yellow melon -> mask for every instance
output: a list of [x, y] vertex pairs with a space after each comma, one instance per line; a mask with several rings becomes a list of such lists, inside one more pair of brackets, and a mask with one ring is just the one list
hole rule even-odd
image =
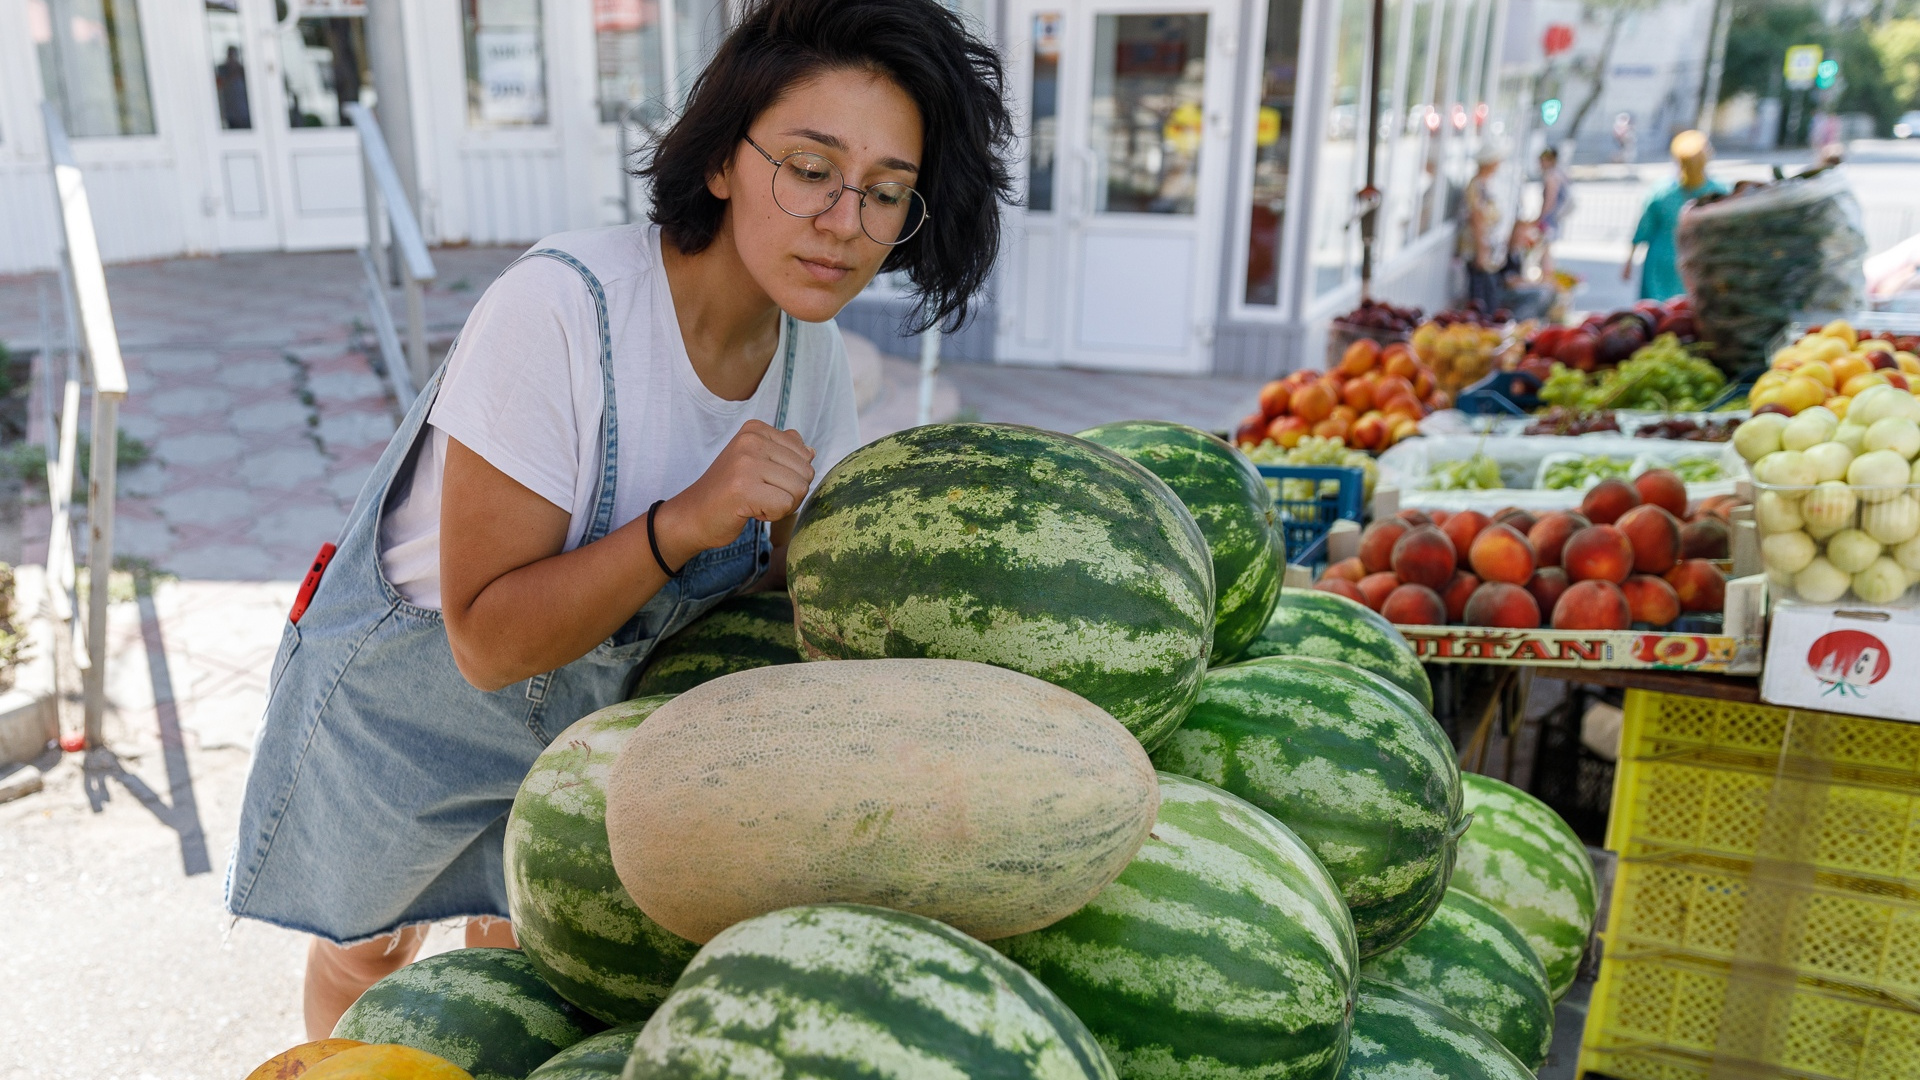
[[630, 738], [612, 769], [606, 803], [614, 869], [640, 909], [671, 932], [701, 943], [742, 919], [800, 904], [842, 900], [928, 915], [985, 941], [1038, 929], [1076, 911], [1118, 875], [1145, 840], [1158, 808], [1158, 784], [1147, 754], [1119, 722], [1084, 698], [1022, 673], [961, 660], [888, 659], [773, 666], [728, 675], [687, 691], [654, 712]]
[[341, 1052], [366, 1045], [358, 1040], [329, 1038], [300, 1044], [268, 1060], [247, 1075], [246, 1080], [291, 1080], [305, 1075], [317, 1063]]
[[302, 1080], [474, 1080], [470, 1074], [447, 1060], [422, 1050], [395, 1044], [360, 1045], [329, 1057], [303, 1074]]

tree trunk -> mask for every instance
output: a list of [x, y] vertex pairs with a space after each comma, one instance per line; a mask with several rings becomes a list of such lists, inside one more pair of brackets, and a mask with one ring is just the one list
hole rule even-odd
[[1590, 92], [1574, 114], [1569, 127], [1569, 140], [1577, 140], [1582, 125], [1591, 109], [1598, 101], [1605, 89], [1607, 75], [1621, 24], [1626, 16], [1623, 9], [1615, 8], [1609, 21], [1607, 31], [1598, 54]]

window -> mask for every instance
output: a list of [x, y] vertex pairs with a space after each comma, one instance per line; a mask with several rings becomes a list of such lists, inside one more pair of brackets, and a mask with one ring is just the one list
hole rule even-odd
[[155, 127], [136, 0], [27, 0], [28, 35], [35, 44], [45, 98], [54, 104], [70, 137], [154, 135]]
[[1153, 14], [1149, 15], [1100, 15], [1096, 17], [1089, 145], [1096, 159], [1095, 212], [1192, 215], [1196, 208], [1208, 18], [1205, 14]]
[[1245, 299], [1248, 304], [1274, 305], [1278, 303], [1280, 246], [1290, 169], [1290, 146], [1294, 128], [1302, 0], [1269, 0], [1256, 127], [1253, 172], [1249, 187], [1251, 200]]
[[535, 126], [547, 123], [541, 0], [462, 0], [463, 5], [470, 123], [479, 126]]
[[648, 102], [657, 102], [664, 88], [664, 68], [658, 0], [593, 0], [599, 111], [602, 123], [617, 123], [630, 111]]
[[221, 127], [226, 130], [244, 130], [253, 128], [245, 62], [245, 34], [237, 0], [205, 0], [205, 14], [208, 42], [208, 54], [212, 59], [212, 76]]
[[1455, 113], [1464, 121], [1464, 108], [1457, 101], [1457, 63], [1467, 4], [1464, 0], [1453, 0], [1443, 6], [1436, 0], [1436, 16], [1440, 24], [1440, 38], [1435, 57], [1436, 73], [1433, 92], [1425, 118], [1428, 135], [1420, 186], [1416, 233], [1422, 235], [1457, 216], [1462, 191], [1452, 180], [1447, 164], [1447, 154], [1454, 139]]
[[302, 17], [292, 24], [281, 23], [280, 46], [289, 128], [334, 128], [348, 125], [342, 107], [355, 101], [372, 107], [374, 99], [365, 38], [365, 20], [364, 16]]
[[1371, 13], [1370, 0], [1339, 0], [1329, 84], [1328, 108], [1316, 176], [1310, 265], [1313, 296], [1323, 295], [1343, 285], [1357, 261], [1359, 233], [1353, 211], [1364, 172], [1364, 115], [1363, 110], [1364, 74]]
[[1055, 165], [1057, 161], [1059, 68], [1063, 14], [1057, 11], [1036, 13], [1033, 20], [1032, 73], [1028, 159], [1027, 210], [1034, 212], [1051, 212], [1054, 208]]
[[727, 32], [726, 0], [673, 0], [674, 21], [673, 42], [675, 61], [675, 102], [684, 100]]

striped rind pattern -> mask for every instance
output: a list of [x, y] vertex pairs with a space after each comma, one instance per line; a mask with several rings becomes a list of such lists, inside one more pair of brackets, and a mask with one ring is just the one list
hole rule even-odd
[[643, 1024], [629, 1024], [594, 1035], [560, 1052], [529, 1075], [525, 1080], [617, 1080], [624, 1068]]
[[608, 1024], [644, 1021], [663, 999], [698, 946], [666, 930], [636, 907], [613, 867], [606, 827], [606, 783], [621, 748], [644, 719], [672, 697], [655, 695], [604, 708], [572, 724], [540, 754], [524, 779], [508, 817], [503, 855], [509, 907], [520, 946], [539, 973], [567, 999]]
[[1462, 803], [1460, 775], [1449, 739], [1418, 701], [1382, 677], [1340, 661], [1304, 657], [1269, 657], [1216, 668], [1208, 673], [1195, 706], [1179, 730], [1152, 754], [1156, 768], [1198, 778], [1250, 801], [1288, 826], [1309, 844], [1339, 886], [1353, 915], [1362, 958], [1378, 955], [1412, 936], [1442, 899], [1451, 869]]
[[1474, 820], [1461, 841], [1453, 885], [1483, 900], [1506, 916], [1522, 933], [1542, 960], [1556, 1002], [1570, 990], [1591, 933], [1598, 904], [1598, 888], [1592, 864], [1583, 842], [1553, 810], [1532, 795], [1490, 777], [1468, 773], [1463, 783], [1466, 806]]
[[1341, 1080], [1533, 1080], [1533, 1073], [1490, 1035], [1445, 1007], [1390, 984], [1362, 977], [1357, 998], [1350, 1046]]
[[1364, 964], [1362, 974], [1394, 985], [1449, 1008], [1494, 1037], [1528, 1068], [1537, 1069], [1546, 1059], [1553, 1035], [1553, 1004], [1543, 966], [1519, 930], [1497, 910], [1459, 889], [1449, 889], [1442, 903], [1422, 929], [1401, 946]]
[[1211, 647], [1214, 603], [1212, 564], [1198, 527], [1172, 491], [1151, 473], [1114, 452], [1071, 436], [1011, 425], [949, 424], [915, 428], [871, 442], [836, 464], [804, 507], [788, 553], [789, 590], [797, 610], [802, 650], [809, 659], [937, 658], [971, 660], [1011, 668], [1076, 692], [1111, 713], [1149, 749], [1179, 722], [1194, 698]]
[[1308, 589], [1283, 589], [1265, 627], [1241, 655], [1244, 660], [1277, 655], [1309, 656], [1343, 661], [1375, 672], [1408, 692], [1430, 711], [1433, 703], [1431, 684], [1410, 643], [1393, 624], [1364, 605], [1335, 594]]
[[1080, 437], [1112, 449], [1154, 473], [1172, 489], [1194, 518], [1207, 543], [1213, 566], [1215, 587], [1215, 621], [1210, 663], [1233, 661], [1265, 627], [1279, 593], [1284, 553], [1283, 537], [1275, 527], [1272, 495], [1255, 467], [1239, 449], [1207, 432], [1171, 422], [1134, 420], [1102, 425], [1080, 433]]
[[645, 1026], [622, 1075], [625, 1080], [699, 1080], [758, 1077], [862, 1077], [871, 1080], [965, 1080], [970, 1077], [1045, 1080], [1110, 1080], [1116, 1075], [1085, 1026], [1042, 983], [999, 954], [947, 925], [909, 913], [846, 903], [791, 907], [737, 923], [711, 940], [691, 963], [665, 1004]]
[[604, 1027], [551, 989], [522, 952], [510, 949], [468, 948], [432, 956], [407, 965], [373, 985], [342, 1015], [331, 1036], [375, 1044], [394, 1043], [435, 1054], [466, 1070], [476, 1080], [521, 1080], [552, 1056]]
[[677, 694], [722, 675], [764, 666], [802, 662], [790, 599], [784, 593], [758, 593], [730, 598], [653, 649], [633, 695]]
[[1088, 1025], [1122, 1076], [1131, 1080], [1329, 1080], [1338, 1073], [1345, 1050], [1358, 959], [1352, 924], [1336, 886], [1307, 846], [1286, 827], [1242, 799], [1191, 778], [1162, 773], [1160, 810], [1153, 834], [1124, 872], [1081, 911], [1044, 929], [994, 943], [1048, 985]]

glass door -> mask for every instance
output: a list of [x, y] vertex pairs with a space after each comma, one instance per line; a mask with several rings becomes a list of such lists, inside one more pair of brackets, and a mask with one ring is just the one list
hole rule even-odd
[[1104, 368], [1190, 372], [1210, 370], [1212, 328], [1217, 314], [1230, 98], [1239, 5], [1141, 0], [1095, 0], [1027, 8], [1028, 40], [1017, 44], [1029, 123], [1028, 198], [1012, 248], [1015, 309], [1002, 324], [1003, 355]]
[[217, 245], [221, 251], [277, 249], [281, 243], [263, 84], [273, 66], [270, 49], [263, 48], [272, 23], [257, 10], [256, 0], [202, 0], [207, 48], [205, 78], [211, 93], [203, 95], [204, 121], [214, 133], [207, 141], [210, 157], [208, 209], [214, 223]]
[[364, 191], [358, 140], [343, 107], [356, 101], [371, 108], [375, 103], [366, 43], [366, 0], [258, 0], [272, 7], [271, 41], [278, 61], [277, 77], [269, 72], [261, 104], [274, 147], [283, 246], [291, 250], [355, 246], [365, 241]]

